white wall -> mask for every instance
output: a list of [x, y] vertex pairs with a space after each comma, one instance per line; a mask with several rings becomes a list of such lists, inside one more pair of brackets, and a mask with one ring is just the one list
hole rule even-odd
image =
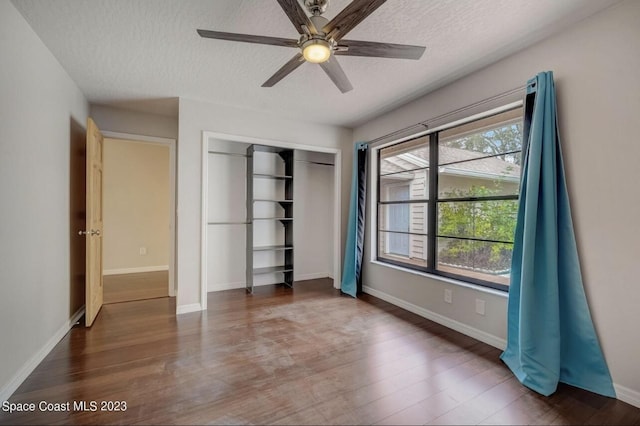
[[173, 139], [177, 139], [178, 135], [178, 117], [147, 113], [108, 106], [91, 104], [90, 114], [101, 131], [107, 131], [147, 136], [152, 136]]
[[[170, 248], [170, 149], [168, 145], [118, 139], [105, 138], [104, 144], [103, 187], [103, 269], [105, 274], [140, 272], [150, 270], [164, 270], [168, 268]], [[144, 248], [146, 253], [140, 254], [140, 248]]]
[[334, 167], [325, 165], [296, 161], [294, 167], [294, 260], [295, 264], [294, 275], [294, 280], [302, 280], [333, 276], [333, 257]]
[[0, 5], [0, 165], [0, 308], [0, 400], [5, 400], [66, 332], [71, 318], [70, 303], [69, 242], [76, 230], [69, 229], [70, 200], [69, 193], [70, 124], [72, 119], [85, 127], [88, 114], [88, 103], [79, 89], [10, 2], [2, 1]]
[[[202, 172], [201, 168], [202, 132], [206, 131], [286, 142], [335, 148], [348, 147], [347, 151], [351, 149], [352, 131], [348, 129], [289, 120], [274, 117], [265, 112], [242, 110], [181, 98], [179, 105], [178, 181], [178, 236], [177, 263], [178, 307], [179, 311], [196, 309], [200, 302], [200, 264], [201, 186]], [[345, 187], [343, 191], [343, 207], [347, 205], [348, 191]], [[343, 240], [345, 224], [341, 224]], [[350, 155], [343, 162], [350, 162]]]
[[[640, 351], [637, 324], [640, 320], [640, 291], [636, 269], [640, 230], [636, 223], [640, 213], [640, 201], [637, 196], [639, 145], [638, 140], [637, 118], [640, 113], [640, 24], [640, 2], [628, 0], [603, 11], [554, 36], [422, 98], [360, 126], [354, 132], [356, 140], [369, 140], [406, 126], [456, 109], [520, 86], [540, 71], [554, 70], [557, 92], [561, 136], [575, 228], [585, 287], [595, 325], [620, 398], [640, 405], [640, 371], [637, 367]], [[366, 260], [364, 270], [364, 282], [375, 294], [394, 296], [396, 302], [427, 310], [460, 327], [472, 327], [498, 342], [506, 337], [506, 298], [377, 265]], [[475, 298], [486, 299], [487, 316], [479, 316], [474, 313]], [[453, 305], [443, 303], [444, 287], [453, 288]], [[366, 259], [370, 258], [370, 240], [366, 246]]]

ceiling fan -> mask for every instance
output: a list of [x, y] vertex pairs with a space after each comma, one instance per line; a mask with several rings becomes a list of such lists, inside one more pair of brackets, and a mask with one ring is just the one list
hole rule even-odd
[[304, 0], [305, 6], [312, 16], [308, 17], [297, 0], [277, 0], [280, 5], [300, 35], [299, 40], [274, 37], [232, 33], [197, 29], [198, 34], [204, 38], [208, 38], [298, 48], [299, 52], [264, 83], [261, 87], [272, 87], [297, 68], [304, 62], [318, 63], [343, 94], [354, 89], [336, 58], [337, 55], [409, 59], [419, 60], [426, 47], [419, 46], [351, 40], [342, 40], [345, 35], [383, 4], [387, 0], [354, 0], [336, 16], [331, 21], [321, 16], [326, 10], [329, 0]]

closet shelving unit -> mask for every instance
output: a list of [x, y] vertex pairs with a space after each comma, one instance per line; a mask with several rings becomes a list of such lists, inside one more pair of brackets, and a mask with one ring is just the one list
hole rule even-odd
[[[260, 145], [252, 145], [247, 148], [247, 220], [246, 245], [247, 249], [246, 258], [246, 291], [253, 294], [254, 276], [264, 274], [283, 274], [281, 283], [292, 289], [294, 272], [293, 263], [294, 256], [293, 237], [293, 184], [294, 150]], [[273, 241], [273, 244], [255, 246], [254, 235], [254, 226], [261, 226], [266, 223], [278, 223], [282, 225], [277, 231], [277, 241]], [[281, 163], [276, 166], [277, 173], [255, 173], [255, 152], [267, 153], [274, 156], [274, 162]], [[254, 253], [271, 252], [275, 254], [274, 258], [284, 260], [275, 265], [254, 267]], [[266, 180], [273, 184], [273, 192], [276, 196], [268, 198], [263, 196], [255, 197], [254, 184], [256, 180]], [[266, 204], [275, 205], [277, 214], [267, 217], [254, 215], [257, 205]], [[284, 186], [283, 190], [277, 186]]]

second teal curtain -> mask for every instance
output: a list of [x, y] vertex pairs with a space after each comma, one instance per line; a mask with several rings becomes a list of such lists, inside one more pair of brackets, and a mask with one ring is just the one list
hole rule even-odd
[[611, 378], [594, 328], [583, 286], [566, 184], [558, 131], [554, 82], [552, 72], [543, 72], [528, 82], [524, 134], [526, 143], [513, 254], [508, 306], [507, 346], [501, 358], [524, 385], [544, 395], [553, 394], [560, 382], [610, 397], [616, 397]]

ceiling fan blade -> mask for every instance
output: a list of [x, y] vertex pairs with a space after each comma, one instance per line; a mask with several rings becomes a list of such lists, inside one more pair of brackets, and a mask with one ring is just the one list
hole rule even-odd
[[[407, 45], [364, 41], [348, 40], [341, 40], [338, 47], [338, 49], [333, 53], [337, 55], [352, 56], [379, 57], [386, 58], [412, 59], [417, 60], [421, 58], [426, 48], [422, 46]], [[340, 50], [340, 47], [347, 47], [347, 50]]]
[[353, 89], [353, 87], [350, 82], [336, 58], [332, 55], [329, 60], [325, 62], [319, 64], [325, 72], [339, 89], [343, 94]]
[[297, 0], [277, 0], [283, 10], [295, 27], [300, 34], [304, 33], [302, 26], [306, 25], [309, 30], [312, 34], [317, 34], [317, 30], [312, 22], [308, 17], [303, 9]]
[[243, 42], [290, 47], [298, 47], [298, 40], [275, 37], [251, 35], [247, 34], [240, 34], [198, 29], [197, 31], [200, 36], [204, 38], [218, 39], [223, 40]]
[[357, 25], [379, 7], [387, 0], [354, 0], [329, 22], [322, 30], [324, 32], [328, 34], [334, 31], [333, 38], [337, 41], [343, 37]]
[[272, 87], [281, 80], [300, 66], [304, 61], [305, 63], [302, 53], [298, 53], [290, 60], [283, 66], [272, 76], [264, 83], [263, 82], [262, 87]]

